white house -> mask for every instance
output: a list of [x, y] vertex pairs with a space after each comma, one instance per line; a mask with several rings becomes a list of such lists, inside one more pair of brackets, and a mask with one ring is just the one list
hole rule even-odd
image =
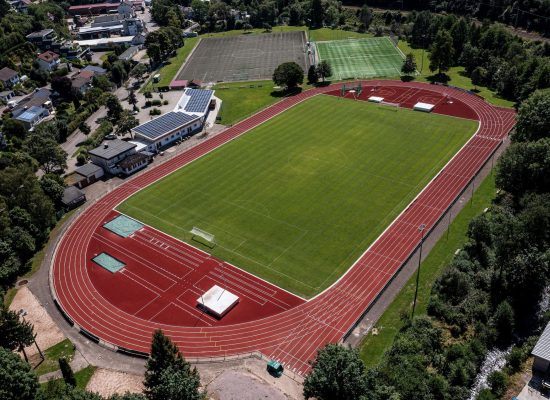
[[40, 69], [49, 72], [58, 68], [60, 61], [59, 55], [52, 51], [49, 50], [42, 53], [37, 56], [37, 60]]
[[115, 140], [107, 141], [103, 144], [89, 151], [90, 158], [93, 163], [103, 168], [105, 172], [115, 175], [123, 171], [119, 165], [119, 163], [127, 157], [136, 154], [136, 144], [118, 139]]
[[0, 69], [0, 80], [4, 85], [6, 87], [10, 88], [17, 84], [20, 80], [19, 76], [17, 72], [7, 67], [3, 67], [5, 68]]
[[15, 119], [22, 122], [28, 130], [30, 130], [39, 123], [45, 118], [50, 115], [48, 110], [45, 108], [37, 106], [32, 106], [25, 111], [18, 115]]
[[202, 129], [202, 122], [200, 117], [182, 112], [178, 112], [172, 111], [152, 120], [138, 126], [132, 129], [137, 143], [135, 144], [141, 144], [140, 148], [152, 152], [156, 152], [160, 149], [167, 146], [176, 141], [184, 137], [192, 135]]

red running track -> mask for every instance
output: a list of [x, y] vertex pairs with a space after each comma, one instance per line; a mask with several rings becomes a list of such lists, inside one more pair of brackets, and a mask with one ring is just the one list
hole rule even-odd
[[[303, 375], [310, 369], [308, 362], [314, 357], [318, 349], [331, 342], [339, 341], [377, 297], [393, 276], [419, 244], [418, 226], [424, 223], [429, 231], [448, 207], [461, 193], [472, 178], [515, 124], [515, 115], [513, 110], [494, 107], [478, 97], [459, 90], [441, 86], [393, 81], [363, 81], [364, 97], [375, 87], [375, 92], [388, 91], [387, 95], [405, 106], [411, 106], [411, 98], [446, 98], [468, 108], [466, 117], [474, 115], [481, 122], [478, 131], [472, 138], [335, 284], [314, 298], [289, 309], [266, 317], [228, 325], [204, 326], [186, 326], [150, 321], [116, 307], [97, 290], [88, 269], [89, 249], [98, 227], [107, 219], [117, 205], [135, 192], [196, 159], [298, 103], [317, 94], [339, 90], [339, 85], [313, 89], [283, 100], [168, 161], [128, 181], [87, 208], [71, 225], [57, 247], [50, 273], [52, 293], [62, 309], [76, 324], [110, 344], [138, 351], [148, 352], [153, 329], [161, 328], [176, 342], [185, 356], [190, 358], [226, 356], [255, 351], [279, 360], [290, 370]], [[439, 113], [446, 106], [438, 103]]]

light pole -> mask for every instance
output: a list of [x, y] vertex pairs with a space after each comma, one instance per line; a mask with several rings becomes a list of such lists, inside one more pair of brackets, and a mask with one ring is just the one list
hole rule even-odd
[[420, 265], [421, 267], [422, 254], [424, 235], [424, 231], [426, 227], [426, 224], [423, 224], [419, 225], [418, 230], [419, 230], [421, 235], [420, 248], [419, 254], [417, 271], [416, 280], [416, 285], [414, 298], [412, 311], [411, 320], [414, 316], [414, 314], [416, 305], [418, 290], [419, 285]]

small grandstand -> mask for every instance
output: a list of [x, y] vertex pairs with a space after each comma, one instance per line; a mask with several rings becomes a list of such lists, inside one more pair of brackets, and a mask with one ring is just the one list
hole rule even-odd
[[233, 36], [227, 37], [202, 39], [197, 46], [176, 79], [181, 80], [199, 79], [204, 82], [214, 82], [223, 81], [227, 82], [271, 79], [274, 69], [282, 63], [293, 61], [306, 70], [305, 46], [306, 42], [305, 31], [295, 32], [281, 32], [266, 34]]
[[404, 57], [400, 50], [397, 48], [389, 37], [375, 37], [373, 38], [353, 39], [317, 42], [315, 44], [316, 62], [325, 61], [329, 62], [333, 70], [332, 79], [335, 80], [362, 78], [385, 77], [399, 76]]

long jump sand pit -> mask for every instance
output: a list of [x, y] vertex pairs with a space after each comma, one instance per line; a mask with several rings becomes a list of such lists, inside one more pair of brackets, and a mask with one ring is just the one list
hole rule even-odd
[[[57, 326], [45, 309], [27, 287], [23, 285], [18, 291], [9, 308], [13, 311], [19, 312], [23, 310], [23, 318], [27, 321], [33, 324], [36, 335], [36, 342], [43, 351], [54, 345], [64, 340], [65, 336]], [[31, 356], [38, 353], [36, 346], [32, 345], [25, 349], [27, 356]]]
[[265, 33], [202, 39], [195, 49], [176, 79], [192, 80], [190, 79], [201, 80], [205, 82], [228, 81], [242, 81], [271, 79], [274, 69], [282, 63], [294, 61], [306, 71], [306, 58], [305, 53], [306, 37], [304, 31], [291, 32]]
[[143, 383], [144, 375], [136, 375], [108, 369], [97, 369], [88, 383], [86, 390], [100, 394], [101, 396], [108, 397], [117, 394], [123, 394], [127, 392], [134, 393], [140, 393], [144, 390]]

